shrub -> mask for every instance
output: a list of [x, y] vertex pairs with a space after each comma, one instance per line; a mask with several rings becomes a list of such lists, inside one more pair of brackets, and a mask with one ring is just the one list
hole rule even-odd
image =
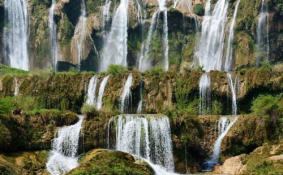
[[198, 15], [199, 16], [203, 16], [204, 14], [204, 8], [202, 4], [196, 4], [194, 7], [194, 13]]
[[86, 114], [95, 114], [97, 111], [96, 107], [94, 105], [84, 104], [81, 109], [81, 113]]
[[0, 114], [7, 114], [11, 112], [13, 110], [14, 106], [12, 102], [12, 98], [10, 97], [8, 98], [1, 98], [0, 101]]
[[155, 67], [147, 71], [146, 70], [146, 74], [153, 75], [162, 75], [164, 72], [163, 68], [162, 68], [158, 66]]
[[252, 107], [251, 108], [252, 112], [253, 112], [258, 115], [270, 115], [275, 111], [279, 109], [278, 102], [279, 104], [279, 98], [271, 95], [260, 95], [259, 97], [255, 99], [252, 103]]
[[28, 97], [21, 96], [18, 96], [14, 97], [9, 97], [1, 98], [0, 101], [0, 114], [7, 114], [11, 112], [16, 109], [19, 109], [26, 112], [27, 112], [42, 108], [41, 107], [41, 106], [35, 98], [27, 96]]
[[107, 73], [114, 75], [121, 74], [127, 71], [127, 68], [124, 67], [120, 65], [110, 65], [107, 70]]

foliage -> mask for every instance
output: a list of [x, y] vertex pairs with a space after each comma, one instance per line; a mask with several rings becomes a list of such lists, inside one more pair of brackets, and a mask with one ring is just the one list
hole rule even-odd
[[95, 114], [97, 111], [96, 107], [94, 105], [84, 104], [81, 109], [81, 113], [86, 114]]
[[261, 95], [253, 101], [252, 106], [251, 108], [254, 113], [258, 115], [270, 115], [276, 111], [281, 110], [283, 109], [283, 104], [280, 103], [280, 99], [279, 96], [265, 95]]
[[196, 4], [194, 7], [194, 13], [200, 16], [203, 16], [204, 14], [204, 8], [202, 4]]
[[146, 74], [153, 75], [163, 75], [161, 74], [165, 73], [162, 67], [158, 66], [154, 67], [151, 69], [147, 71], [146, 70]]
[[272, 66], [268, 60], [267, 59], [260, 62], [260, 68], [266, 70], [272, 70]]
[[14, 97], [9, 97], [1, 98], [0, 101], [0, 114], [7, 114], [11, 112], [16, 109], [18, 109], [22, 110], [26, 112], [27, 112], [42, 108], [41, 107], [41, 106], [35, 98], [27, 96], [26, 97], [22, 96], [18, 96]]
[[120, 65], [113, 65], [113, 64], [109, 66], [107, 70], [107, 73], [114, 75], [122, 74], [123, 73], [127, 71], [127, 68], [124, 67]]
[[10, 113], [13, 109], [14, 106], [12, 102], [11, 98], [1, 98], [0, 101], [0, 114], [6, 114]]

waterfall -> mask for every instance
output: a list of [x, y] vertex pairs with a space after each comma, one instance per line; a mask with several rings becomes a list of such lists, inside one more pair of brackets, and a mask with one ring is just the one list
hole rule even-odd
[[132, 74], [129, 74], [129, 75], [125, 83], [122, 94], [121, 93], [120, 102], [121, 102], [120, 107], [120, 111], [123, 112], [123, 113], [128, 111], [131, 104], [130, 105], [131, 101], [131, 91], [132, 81], [133, 79]]
[[57, 135], [57, 136], [53, 141], [52, 145], [52, 149], [48, 158], [47, 165], [46, 163], [47, 170], [50, 174], [55, 175], [60, 175], [64, 174], [68, 172], [72, 169], [77, 167], [79, 165], [78, 163], [78, 159], [77, 154], [79, 143], [80, 132], [82, 125], [83, 120], [83, 116], [79, 116], [79, 121], [75, 124], [70, 126], [66, 126], [59, 129]]
[[97, 110], [100, 110], [102, 108], [103, 102], [102, 102], [104, 94], [105, 88], [107, 84], [109, 77], [110, 76], [105, 76], [107, 77], [104, 77], [100, 85], [98, 96], [96, 106]]
[[230, 25], [229, 34], [227, 44], [226, 58], [224, 68], [226, 71], [230, 71], [232, 69], [233, 53], [233, 46], [232, 46], [234, 39], [234, 29], [236, 21], [237, 14], [239, 5], [240, 4], [240, 0], [237, 0], [233, 16], [232, 21]]
[[222, 60], [224, 43], [225, 27], [226, 22], [227, 18], [228, 0], [218, 0], [212, 13], [210, 16], [210, 0], [208, 0], [206, 3], [205, 15], [202, 24], [201, 38], [196, 49], [195, 56], [194, 64], [198, 65], [204, 68], [205, 71], [208, 72], [212, 70], [222, 70]]
[[237, 88], [238, 82], [236, 77], [233, 83], [232, 77], [230, 73], [227, 73], [227, 77], [229, 86], [231, 91], [232, 97], [232, 117], [229, 118], [229, 119], [226, 117], [222, 117], [219, 119], [218, 126], [218, 137], [214, 144], [213, 153], [210, 159], [204, 163], [204, 169], [210, 171], [211, 171], [216, 164], [218, 164], [219, 156], [220, 158], [221, 149], [221, 145], [222, 141], [232, 126], [234, 125], [238, 118], [237, 113]]
[[102, 16], [103, 18], [102, 23], [103, 21], [102, 26], [105, 31], [105, 29], [106, 25], [110, 18], [110, 9], [112, 1], [110, 0], [105, 0], [105, 2], [103, 8], [103, 12]]
[[150, 69], [153, 67], [152, 62], [149, 55], [152, 38], [155, 31], [156, 30], [157, 22], [159, 19], [159, 14], [162, 12], [164, 16], [163, 27], [162, 41], [163, 53], [163, 58], [164, 56], [163, 63], [163, 69], [167, 72], [169, 68], [168, 51], [169, 53], [168, 34], [168, 26], [167, 15], [166, 0], [158, 0], [159, 8], [154, 13], [151, 20], [151, 24], [147, 35], [147, 38], [142, 45], [138, 64], [138, 67], [140, 71], [145, 71]]
[[137, 18], [139, 23], [141, 24], [143, 21], [142, 22], [143, 18], [143, 12], [142, 8], [143, 6], [143, 2], [139, 0], [135, 0], [137, 7]]
[[19, 95], [19, 91], [20, 85], [18, 78], [14, 78], [14, 96], [18, 96]]
[[95, 76], [93, 76], [90, 80], [89, 85], [88, 83], [87, 97], [86, 104], [95, 106], [97, 110], [100, 110], [102, 108], [103, 102], [102, 102], [105, 89], [106, 86], [109, 78], [109, 76], [104, 77], [100, 85], [98, 93], [98, 97], [96, 97], [96, 91], [98, 83], [98, 78]]
[[143, 103], [142, 99], [141, 99], [138, 104], [137, 111], [137, 113], [141, 113], [142, 111], [142, 107]]
[[52, 61], [54, 70], [57, 70], [57, 62], [59, 59], [58, 51], [59, 52], [57, 41], [57, 25], [54, 20], [54, 13], [56, 5], [56, 1], [54, 0], [52, 0], [52, 4], [50, 9], [49, 10], [49, 22], [50, 38], [51, 49]]
[[204, 170], [208, 170], [208, 171], [212, 170], [212, 169], [218, 162], [220, 156], [221, 150], [221, 145], [222, 141], [230, 129], [234, 124], [237, 120], [238, 119], [234, 117], [230, 119], [229, 119], [226, 117], [222, 117], [219, 119], [218, 126], [218, 137], [214, 144], [213, 153], [210, 159], [204, 163]]
[[238, 83], [237, 79], [236, 77], [233, 83], [232, 77], [230, 73], [227, 73], [227, 77], [229, 86], [231, 91], [232, 97], [232, 115], [236, 116], [237, 114], [237, 91], [238, 85], [237, 87]]
[[110, 32], [106, 37], [106, 42], [102, 50], [102, 56], [100, 61], [99, 70], [100, 72], [103, 71], [107, 70], [108, 66], [112, 64], [119, 65], [126, 67], [127, 67], [127, 41], [128, 33], [127, 35], [128, 25], [128, 0], [121, 0], [119, 5], [115, 13], [113, 18]]
[[199, 108], [199, 112], [201, 115], [208, 114], [210, 112], [211, 106], [211, 88], [210, 90], [211, 82], [210, 75], [207, 73], [203, 73], [201, 77], [199, 83], [200, 102]]
[[[121, 115], [111, 120], [111, 122], [115, 122], [116, 130], [116, 142], [115, 149], [118, 150], [130, 153], [154, 163], [155, 164], [162, 166], [168, 171], [174, 171], [174, 163], [173, 159], [172, 146], [170, 125], [168, 117], [164, 116], [158, 116], [126, 115]], [[110, 130], [108, 127], [108, 133]], [[109, 127], [112, 125], [108, 125]]]
[[257, 28], [257, 41], [256, 39], [257, 45], [257, 65], [263, 60], [269, 60], [269, 54], [270, 50], [269, 41], [269, 30], [268, 17], [269, 19], [268, 12], [268, 7], [265, 1], [266, 0], [262, 0], [261, 9], [259, 16]]
[[141, 52], [139, 59], [139, 63], [138, 67], [141, 72], [145, 71], [151, 68], [152, 67], [151, 63], [151, 59], [150, 61], [149, 56], [150, 46], [151, 42], [153, 33], [156, 27], [156, 22], [158, 19], [157, 20], [158, 11], [156, 11], [153, 15], [151, 20], [151, 24], [148, 32], [147, 39], [146, 38], [145, 43], [142, 43]]
[[[224, 47], [225, 27], [227, 18], [227, 14], [229, 2], [228, 0], [218, 0], [216, 4], [212, 13], [211, 12], [211, 0], [207, 0], [205, 6], [205, 15], [202, 24], [202, 28], [200, 40], [196, 49], [195, 55], [194, 64], [202, 67], [206, 73], [202, 75], [199, 83], [200, 103], [200, 114], [205, 114], [210, 111], [210, 87], [211, 81], [210, 83], [210, 78], [207, 72], [209, 72], [212, 70], [223, 70], [222, 60]], [[232, 23], [230, 28], [232, 32], [234, 27]], [[229, 42], [232, 42], [232, 36], [233, 32], [230, 34], [231, 37]], [[235, 19], [237, 12], [234, 13]]]
[[27, 47], [28, 41], [28, 9], [26, 0], [5, 0], [4, 4], [5, 12], [5, 18], [7, 22], [7, 24], [5, 24], [3, 41], [4, 43], [4, 54], [10, 66], [16, 68], [25, 70], [29, 70], [28, 45]]
[[96, 76], [93, 76], [90, 80], [90, 81], [88, 85], [87, 97], [86, 104], [91, 105], [95, 105], [96, 101], [96, 92], [97, 84], [98, 80]]
[[85, 0], [82, 0], [81, 3], [81, 14], [79, 18], [79, 21], [75, 30], [75, 35], [79, 36], [77, 43], [77, 55], [78, 69], [80, 72], [81, 68], [81, 61], [83, 58], [84, 47], [84, 43], [86, 36], [87, 19], [86, 12]]

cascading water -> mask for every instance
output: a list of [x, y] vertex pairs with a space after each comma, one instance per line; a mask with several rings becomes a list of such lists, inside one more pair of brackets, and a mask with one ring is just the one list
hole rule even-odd
[[229, 34], [227, 43], [227, 47], [225, 63], [224, 67], [225, 71], [230, 71], [232, 69], [233, 53], [233, 46], [232, 46], [234, 39], [234, 29], [236, 21], [237, 14], [239, 5], [240, 4], [240, 0], [237, 0], [233, 16], [232, 21], [230, 25]]
[[163, 27], [162, 41], [163, 51], [163, 58], [164, 56], [163, 63], [163, 69], [167, 72], [169, 68], [168, 51], [169, 53], [168, 34], [168, 26], [167, 15], [166, 0], [158, 0], [159, 7], [157, 11], [153, 14], [151, 21], [151, 23], [147, 36], [147, 38], [142, 45], [138, 64], [138, 67], [140, 71], [145, 71], [150, 69], [153, 67], [152, 62], [149, 55], [152, 38], [154, 33], [156, 29], [157, 22], [159, 19], [160, 13], [162, 12], [164, 16]]
[[200, 79], [199, 86], [200, 99], [199, 112], [201, 115], [208, 114], [210, 112], [211, 106], [211, 93], [210, 86], [211, 82], [210, 75], [208, 73], [204, 73], [201, 77]]
[[219, 70], [221, 71], [223, 67], [222, 62], [223, 51], [224, 46], [225, 28], [227, 17], [227, 12], [229, 1], [227, 0], [218, 0], [216, 4], [212, 13], [211, 12], [211, 1], [207, 0], [205, 7], [205, 15], [202, 24], [202, 28], [200, 40], [196, 49], [194, 63], [195, 67], [197, 65], [202, 67], [206, 73], [202, 75], [199, 83], [200, 95], [201, 99], [200, 100], [200, 114], [205, 114], [210, 111], [209, 108], [211, 106], [210, 101], [210, 85], [210, 78], [207, 72], [209, 72], [212, 70]]
[[[157, 116], [127, 115], [121, 115], [111, 120], [111, 122], [115, 122], [116, 130], [116, 142], [115, 149], [133, 154], [141, 158], [143, 158], [153, 163], [164, 167], [168, 171], [174, 171], [174, 163], [173, 159], [172, 146], [170, 125], [168, 117], [164, 116]], [[108, 128], [108, 132], [110, 132], [111, 128]], [[112, 126], [110, 123], [108, 126]], [[110, 141], [107, 142], [110, 143]]]
[[26, 0], [5, 0], [4, 4], [5, 10], [5, 16], [7, 23], [8, 24], [5, 24], [4, 32], [4, 36], [3, 40], [4, 44], [4, 54], [10, 66], [16, 68], [25, 70], [29, 70], [28, 45], [27, 47], [28, 41], [28, 9]]
[[230, 119], [229, 119], [226, 117], [222, 117], [219, 119], [218, 126], [218, 133], [219, 135], [216, 141], [215, 142], [213, 150], [213, 154], [211, 156], [210, 160], [206, 161], [203, 166], [204, 170], [205, 170], [209, 171], [213, 169], [214, 166], [218, 164], [219, 159], [221, 151], [221, 145], [222, 141], [230, 129], [234, 124], [237, 120], [238, 119], [234, 117]]
[[54, 0], [52, 0], [52, 4], [49, 10], [49, 27], [50, 37], [51, 51], [53, 67], [54, 70], [57, 70], [57, 63], [59, 59], [59, 51], [57, 41], [57, 25], [54, 20], [54, 13], [56, 5], [56, 1]]
[[18, 96], [19, 92], [20, 85], [19, 82], [18, 78], [14, 78], [14, 96]]
[[237, 97], [238, 81], [236, 77], [234, 81], [234, 83], [231, 75], [231, 73], [227, 73], [227, 76], [228, 82], [232, 96], [232, 113], [235, 117], [237, 114]]
[[100, 110], [102, 108], [103, 102], [103, 97], [105, 89], [106, 86], [109, 78], [109, 76], [104, 77], [100, 85], [98, 92], [98, 96], [96, 98], [96, 91], [98, 83], [98, 78], [95, 76], [93, 76], [90, 80], [88, 87], [87, 93], [87, 97], [86, 104], [95, 106], [97, 110]]
[[128, 0], [121, 0], [119, 5], [115, 13], [113, 18], [110, 32], [106, 37], [106, 42], [102, 50], [101, 58], [99, 68], [99, 72], [107, 70], [108, 66], [112, 64], [119, 65], [126, 67], [127, 67], [127, 40], [128, 36], [127, 32], [128, 28]]
[[143, 5], [143, 1], [141, 0], [135, 0], [136, 4], [137, 8], [136, 6], [137, 12], [137, 18], [139, 23], [141, 24], [143, 19], [143, 8], [142, 10]]
[[270, 50], [269, 41], [269, 32], [268, 17], [269, 19], [268, 11], [268, 7], [265, 1], [266, 0], [262, 0], [261, 9], [259, 16], [257, 28], [257, 65], [261, 62], [259, 61], [268, 60], [269, 60], [269, 54]]
[[137, 111], [137, 113], [141, 113], [142, 111], [142, 107], [143, 103], [142, 99], [141, 99], [138, 104]]
[[207, 72], [214, 70], [222, 70], [222, 59], [224, 44], [225, 26], [227, 18], [228, 0], [218, 0], [216, 4], [212, 14], [210, 14], [210, 0], [208, 0], [206, 3], [205, 15], [202, 24], [202, 28], [200, 41], [197, 48], [196, 48], [194, 64], [202, 67]]
[[103, 22], [102, 26], [105, 31], [105, 29], [106, 25], [110, 18], [110, 9], [112, 1], [110, 0], [105, 0], [105, 2], [103, 8], [103, 12], [102, 16], [103, 18], [102, 22]]
[[218, 126], [218, 137], [216, 141], [215, 142], [213, 150], [213, 154], [212, 154], [210, 159], [204, 163], [204, 170], [208, 170], [208, 171], [212, 170], [215, 165], [218, 164], [219, 159], [221, 151], [221, 145], [222, 141], [232, 126], [234, 125], [238, 118], [237, 113], [237, 89], [238, 81], [236, 77], [233, 83], [232, 77], [230, 73], [227, 73], [227, 77], [229, 86], [231, 91], [232, 97], [232, 117], [228, 118], [226, 117], [222, 117], [219, 119]]
[[81, 15], [79, 19], [79, 21], [76, 27], [75, 32], [75, 37], [76, 35], [78, 36], [77, 45], [77, 56], [78, 70], [81, 70], [81, 60], [83, 59], [84, 43], [86, 36], [87, 19], [86, 12], [85, 0], [82, 0], [81, 3]]
[[96, 76], [93, 76], [90, 80], [90, 81], [88, 85], [87, 97], [86, 104], [91, 105], [95, 105], [96, 101], [96, 91], [98, 79]]
[[99, 110], [102, 108], [103, 103], [102, 99], [103, 101], [103, 99], [105, 88], [107, 84], [109, 77], [110, 76], [105, 76], [107, 77], [104, 77], [100, 85], [98, 96], [96, 105], [96, 109]]
[[72, 169], [77, 167], [79, 165], [78, 163], [78, 159], [77, 154], [79, 143], [80, 132], [82, 125], [83, 120], [83, 116], [79, 116], [79, 121], [75, 124], [70, 126], [66, 126], [58, 130], [57, 137], [53, 140], [52, 147], [52, 151], [51, 151], [46, 165], [47, 169], [48, 172], [53, 175], [62, 175], [68, 172]]
[[128, 112], [129, 108], [131, 104], [130, 105], [131, 101], [131, 88], [133, 79], [132, 74], [129, 74], [129, 75], [126, 81], [124, 86], [123, 91], [120, 98], [120, 111], [124, 113], [124, 112]]

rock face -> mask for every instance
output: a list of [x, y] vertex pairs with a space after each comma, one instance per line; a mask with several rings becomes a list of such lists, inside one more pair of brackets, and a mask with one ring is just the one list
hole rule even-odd
[[225, 161], [222, 166], [220, 166], [219, 170], [221, 174], [237, 175], [242, 174], [243, 170], [244, 172], [244, 168], [243, 161], [242, 160], [244, 156], [242, 155], [238, 156], [229, 158], [226, 160]]
[[283, 169], [282, 155], [283, 151], [282, 140], [277, 144], [272, 145], [270, 144], [265, 144], [262, 146], [257, 148], [252, 152], [249, 154], [232, 157], [226, 160], [225, 161], [222, 166], [221, 166], [214, 172], [217, 173], [233, 175], [239, 175], [260, 174], [264, 174], [268, 173], [275, 174], [281, 174], [283, 173]]
[[47, 160], [47, 151], [37, 151], [35, 152], [26, 152], [14, 154], [7, 156], [1, 155], [0, 153], [0, 174], [7, 175], [30, 175], [34, 174], [41, 175], [48, 175], [47, 171], [45, 169], [45, 164]]
[[82, 158], [80, 162], [80, 166], [77, 168], [66, 174], [70, 175], [91, 174], [95, 175], [95, 174], [99, 175], [100, 174], [117, 174], [146, 175], [154, 175], [154, 171], [152, 170], [148, 164], [142, 161], [134, 160], [136, 159], [132, 156], [126, 153], [114, 151], [98, 149], [99, 150], [94, 150], [89, 152]]
[[[165, 73], [163, 72], [155, 72], [139, 73], [135, 71], [130, 72], [126, 71], [118, 74], [111, 74], [105, 90], [103, 101], [105, 110], [112, 111], [119, 111], [119, 102], [123, 87], [129, 73], [133, 73], [133, 85], [131, 86], [132, 96], [131, 107], [130, 112], [135, 113], [142, 94], [143, 102], [143, 113], [164, 113], [169, 115], [171, 110], [177, 109], [192, 114], [198, 114], [198, 108], [199, 88], [198, 83], [202, 72], [198, 71], [190, 71], [176, 74], [174, 71]], [[55, 108], [65, 110], [71, 110], [79, 113], [81, 107], [85, 101], [88, 83], [93, 74], [89, 73], [78, 74], [76, 73], [60, 73], [62, 74], [32, 75], [16, 76], [10, 75], [0, 76], [0, 97], [14, 96], [15, 86], [15, 78], [20, 82], [19, 91], [19, 95], [26, 96], [31, 96], [35, 98], [41, 103], [44, 108]], [[260, 94], [283, 92], [283, 76], [282, 71], [272, 70], [268, 68], [262, 68], [258, 69], [252, 68], [247, 68], [234, 72], [233, 77], [237, 76], [239, 81], [238, 102], [238, 108], [241, 113], [249, 113], [252, 100]], [[211, 84], [212, 106], [212, 114], [231, 114], [231, 99], [231, 94], [227, 79], [226, 73], [220, 72], [211, 72], [212, 86]], [[106, 74], [98, 74], [99, 82]]]
[[0, 116], [0, 126], [1, 130], [0, 137], [0, 152], [17, 152], [21, 151], [42, 150], [49, 149], [51, 146], [51, 142], [56, 132], [57, 127], [59, 127], [72, 124], [76, 122], [77, 118], [75, 114], [70, 112], [61, 113], [59, 112], [54, 112], [51, 110], [47, 111], [43, 113], [39, 113], [32, 116], [28, 115], [14, 115]]
[[[198, 30], [196, 24], [201, 23], [202, 18], [196, 10], [196, 5], [204, 11], [205, 1], [202, 0], [192, 1], [192, 3], [180, 0], [174, 9], [174, 1], [167, 1], [168, 12], [169, 50], [169, 58], [171, 67], [187, 67], [193, 61], [193, 51], [197, 44], [198, 38]], [[77, 0], [61, 0], [57, 2], [55, 10], [55, 21], [57, 25], [57, 35], [60, 53], [59, 68], [63, 70], [73, 67], [78, 64], [76, 42], [77, 34], [75, 29], [78, 27], [80, 12], [81, 1]], [[48, 23], [48, 11], [51, 5], [50, 1], [33, 0], [35, 1], [28, 1], [28, 5], [30, 24], [29, 51], [31, 66], [34, 69], [51, 67], [52, 60], [51, 59]], [[236, 22], [235, 47], [235, 67], [240, 67], [244, 65], [250, 65], [255, 63], [256, 55], [256, 31], [257, 21], [261, 4], [261, 0], [253, 0], [249, 1], [241, 1]], [[87, 21], [86, 34], [84, 42], [83, 60], [81, 62], [83, 70], [97, 70], [99, 55], [102, 49], [105, 31], [103, 25], [103, 11], [104, 1], [99, 0], [97, 1], [86, 0]], [[131, 68], [136, 66], [141, 48], [141, 43], [145, 40], [152, 16], [158, 5], [157, 1], [148, 0], [143, 2], [143, 10], [144, 24], [138, 23], [138, 6], [134, 1], [129, 3], [129, 7], [128, 52], [128, 62]], [[281, 52], [283, 44], [282, 43], [282, 13], [281, 2], [274, 0], [268, 2], [269, 11], [270, 53], [270, 61], [276, 63], [282, 61], [283, 56]], [[157, 60], [162, 60], [160, 43], [158, 37], [152, 44], [154, 52], [150, 54]], [[0, 38], [2, 38], [4, 25], [4, 0], [0, 4]], [[106, 32], [111, 26], [111, 22], [115, 9], [119, 1], [112, 2], [110, 9], [110, 20], [106, 24]], [[229, 2], [229, 21], [233, 14], [236, 1]], [[3, 54], [1, 53], [0, 59], [3, 60]], [[160, 35], [162, 31], [157, 31]]]

